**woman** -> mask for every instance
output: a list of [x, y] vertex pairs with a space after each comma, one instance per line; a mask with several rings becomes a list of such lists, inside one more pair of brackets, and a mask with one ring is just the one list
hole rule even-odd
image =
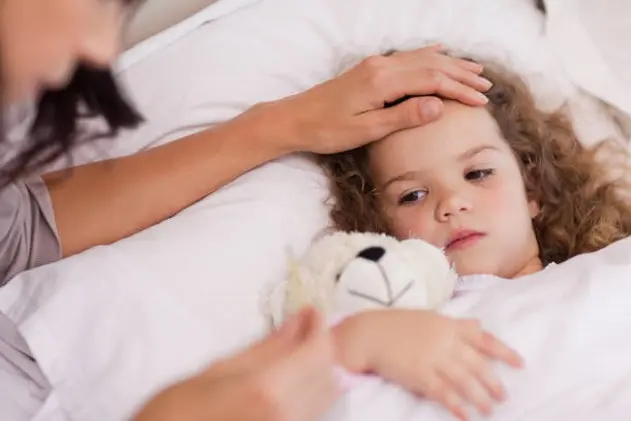
[[[120, 30], [138, 0], [5, 0], [0, 3], [1, 88], [2, 106], [35, 99], [38, 114], [30, 134], [23, 142], [17, 156], [5, 160], [0, 172], [3, 189], [0, 195], [0, 285], [19, 272], [86, 250], [92, 246], [114, 242], [149, 227], [176, 213], [262, 163], [295, 152], [332, 153], [354, 148], [398, 130], [427, 123], [441, 115], [442, 103], [437, 97], [453, 98], [474, 106], [486, 103], [483, 93], [491, 85], [478, 75], [482, 69], [478, 64], [446, 57], [435, 47], [387, 57], [371, 57], [340, 77], [289, 98], [255, 106], [237, 118], [221, 126], [136, 155], [75, 168], [60, 183], [59, 173], [37, 175], [37, 169], [70, 152], [84, 133], [79, 132], [77, 104], [88, 107], [89, 114], [105, 118], [111, 136], [121, 128], [134, 127], [141, 118], [120, 94], [108, 69], [118, 50]], [[208, 419], [307, 420], [316, 418], [336, 397], [331, 375], [334, 357], [328, 331], [322, 328], [317, 314], [306, 310], [278, 333], [238, 355], [214, 365], [204, 372], [161, 393], [138, 414], [138, 420], [204, 420]], [[0, 318], [0, 356], [38, 378], [26, 345], [5, 318]], [[407, 94], [421, 96], [387, 109], [382, 106]], [[6, 132], [0, 132], [0, 145], [7, 145]]]

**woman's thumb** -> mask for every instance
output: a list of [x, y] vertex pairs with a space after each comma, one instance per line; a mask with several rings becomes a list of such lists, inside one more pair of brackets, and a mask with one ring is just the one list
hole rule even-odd
[[374, 141], [383, 138], [397, 131], [401, 130], [425, 125], [439, 118], [442, 114], [444, 106], [442, 100], [436, 97], [428, 96], [424, 97], [413, 97], [402, 102], [395, 106], [389, 108], [377, 110], [365, 114], [367, 124], [372, 126], [370, 131]]

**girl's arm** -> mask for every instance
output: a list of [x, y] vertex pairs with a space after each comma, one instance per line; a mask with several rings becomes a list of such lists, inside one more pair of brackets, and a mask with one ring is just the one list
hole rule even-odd
[[[456, 99], [471, 105], [483, 105], [486, 99], [480, 92], [491, 86], [477, 75], [483, 70], [478, 64], [445, 56], [434, 47], [386, 57], [372, 57], [337, 78], [317, 86], [301, 94], [271, 103], [256, 106], [227, 124], [136, 155], [74, 168], [69, 178], [57, 183], [59, 174], [44, 175], [50, 191], [58, 233], [64, 257], [97, 245], [111, 243], [160, 222], [215, 191], [237, 177], [263, 163], [293, 152], [331, 153], [354, 148], [401, 129], [424, 124], [438, 117], [442, 110], [442, 101], [432, 95]], [[406, 95], [424, 96], [407, 100], [395, 107], [384, 109], [383, 104]]]
[[388, 380], [399, 384], [412, 392], [437, 401], [461, 419], [466, 419], [465, 404], [470, 403], [476, 406], [481, 413], [488, 414], [494, 402], [504, 398], [505, 393], [491, 366], [494, 359], [519, 368], [522, 362], [517, 353], [483, 330], [477, 321], [453, 319], [430, 311], [396, 310], [379, 310], [359, 314], [346, 319], [333, 329], [338, 361], [348, 370], [354, 373], [374, 373]]

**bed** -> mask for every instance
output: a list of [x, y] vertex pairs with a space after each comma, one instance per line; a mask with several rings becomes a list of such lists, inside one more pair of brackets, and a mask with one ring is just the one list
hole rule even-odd
[[[327, 223], [325, 178], [309, 156], [291, 156], [262, 166], [171, 219], [128, 239], [20, 275], [0, 291], [0, 310], [18, 325], [52, 386], [47, 396], [35, 396], [28, 419], [42, 420], [124, 420], [146, 399], [168, 384], [198, 370], [265, 333], [266, 325], [261, 310], [262, 290], [283, 276], [287, 252], [300, 253]], [[101, 143], [75, 151], [77, 163], [134, 153], [217, 124], [235, 116], [255, 103], [297, 93], [333, 76], [365, 56], [394, 48], [415, 48], [438, 40], [481, 57], [497, 59], [521, 72], [529, 81], [541, 106], [552, 109], [568, 104], [583, 141], [589, 145], [611, 136], [626, 144], [629, 137], [631, 82], [628, 78], [631, 58], [610, 45], [621, 40], [625, 24], [602, 26], [630, 7], [622, 3], [594, 13], [595, 0], [548, 0], [544, 17], [530, 0], [441, 0], [344, 0], [219, 0], [210, 5], [189, 4], [186, 12], [153, 27], [134, 29], [116, 71], [149, 122], [137, 131], [122, 133], [106, 151]], [[424, 414], [429, 420], [450, 418], [435, 408], [421, 405], [393, 386], [376, 382], [350, 396], [327, 417], [332, 420], [373, 419], [413, 420]], [[611, 371], [602, 395], [613, 412], [625, 406], [631, 386], [627, 385], [624, 356], [610, 353], [610, 361], [623, 365], [617, 374]], [[586, 271], [598, 261], [626, 268], [631, 261], [629, 244], [624, 242], [575, 266]], [[595, 280], [603, 273], [592, 273], [588, 291], [573, 306], [582, 310], [596, 299], [615, 300]], [[577, 419], [589, 413], [558, 409], [529, 413], [539, 419]], [[479, 314], [493, 322], [493, 313], [482, 313], [480, 302], [453, 309], [454, 314]], [[575, 350], [576, 336], [566, 336], [556, 352], [546, 353], [551, 361], [561, 356], [559, 349]], [[590, 319], [579, 319], [557, 325], [571, 330]], [[518, 320], [519, 311], [501, 307], [508, 320]], [[522, 399], [520, 408], [528, 415], [529, 399]], [[540, 311], [556, 311], [549, 299]], [[511, 326], [496, 322], [495, 328], [502, 333]], [[532, 390], [515, 380], [515, 391]], [[537, 351], [546, 350], [544, 342], [533, 341]], [[367, 402], [374, 402], [372, 413], [364, 412]], [[534, 295], [524, 306], [542, 302]], [[498, 292], [496, 297], [516, 292], [509, 289]], [[622, 419], [609, 412], [607, 419]], [[568, 384], [577, 380], [566, 374]], [[574, 352], [576, 359], [588, 355]]]

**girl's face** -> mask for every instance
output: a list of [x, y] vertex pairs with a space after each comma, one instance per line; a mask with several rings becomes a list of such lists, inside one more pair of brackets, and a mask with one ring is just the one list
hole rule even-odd
[[4, 0], [0, 5], [0, 30], [3, 102], [17, 101], [31, 97], [44, 88], [57, 88], [62, 86], [70, 79], [79, 61], [98, 66], [108, 66], [117, 55], [120, 44], [120, 34], [124, 18], [124, 2], [120, 0]]
[[535, 202], [528, 200], [519, 165], [507, 142], [503, 139], [494, 120], [484, 108], [467, 106], [446, 100], [444, 117], [428, 125], [396, 133], [374, 144], [369, 151], [370, 164], [383, 208], [392, 222], [394, 233], [398, 238], [420, 238], [444, 250], [460, 275], [491, 274], [507, 278], [513, 278], [540, 270], [539, 250], [532, 223], [539, 210]]

